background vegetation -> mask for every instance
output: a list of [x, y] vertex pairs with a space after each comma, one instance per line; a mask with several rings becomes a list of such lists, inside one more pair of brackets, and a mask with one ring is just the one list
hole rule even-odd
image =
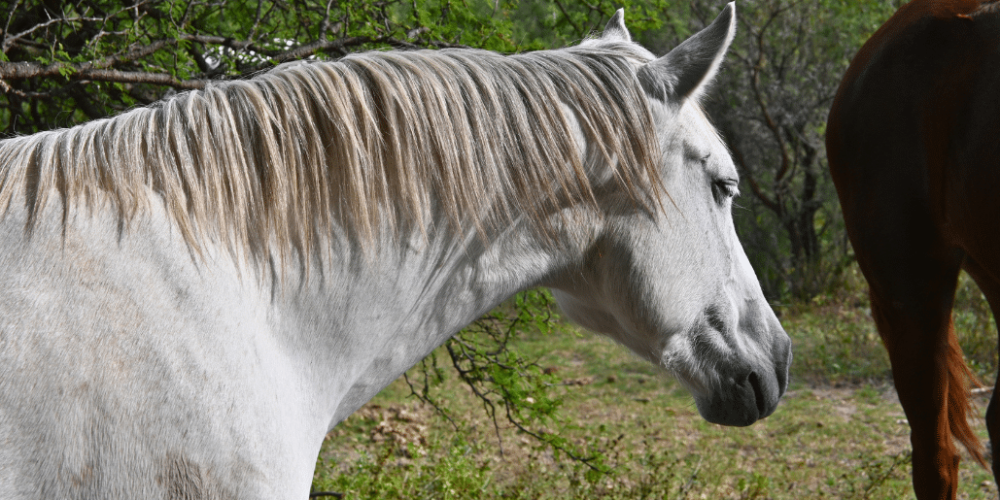
[[[314, 492], [339, 492], [352, 499], [407, 498], [450, 499], [817, 499], [913, 499], [908, 423], [891, 386], [889, 363], [870, 316], [865, 287], [855, 265], [847, 267], [847, 285], [834, 294], [780, 308], [782, 322], [796, 346], [790, 388], [774, 415], [747, 428], [719, 427], [703, 421], [686, 390], [653, 367], [603, 338], [572, 329], [550, 335], [528, 329], [512, 342], [512, 349], [536, 363], [540, 376], [549, 375], [546, 397], [560, 408], [538, 428], [560, 436], [587, 456], [601, 456], [601, 472], [568, 458], [507, 422], [496, 425], [481, 411], [481, 401], [450, 371], [430, 387], [431, 396], [453, 417], [451, 421], [437, 416], [433, 407], [418, 402], [401, 379], [328, 434], [316, 466]], [[976, 367], [993, 376], [996, 358], [996, 333], [988, 315], [976, 313], [984, 304], [974, 285], [964, 277], [959, 292], [958, 328], [962, 346]], [[992, 475], [966, 456], [960, 466], [959, 499], [997, 499]], [[982, 440], [987, 438], [983, 419], [989, 393], [973, 397], [976, 410], [970, 423]], [[529, 396], [521, 401], [527, 409], [537, 400]], [[420, 367], [410, 371], [411, 378], [421, 375]]]
[[[845, 68], [861, 44], [903, 2], [899, 0], [738, 0], [738, 35], [706, 108], [728, 142], [742, 177], [741, 196], [734, 211], [737, 229], [764, 288], [795, 343], [794, 386], [787, 403], [768, 421], [747, 431], [713, 428], [697, 419], [690, 400], [677, 387], [619, 349], [553, 320], [550, 297], [539, 290], [523, 294], [466, 330], [332, 433], [318, 464], [315, 487], [349, 493], [351, 498], [421, 497], [434, 498], [603, 496], [609, 498], [801, 498], [806, 497], [895, 498], [908, 492], [905, 422], [888, 386], [888, 364], [870, 320], [865, 287], [852, 258], [826, 162], [823, 137], [827, 111]], [[253, 0], [8, 0], [0, 9], [0, 135], [29, 134], [106, 117], [215, 80], [248, 77], [282, 62], [305, 58], [333, 59], [360, 50], [473, 47], [509, 52], [566, 46], [600, 30], [617, 7], [625, 7], [627, 24], [638, 41], [660, 55], [711, 21], [725, 3], [721, 0]], [[955, 318], [970, 364], [991, 379], [996, 370], [996, 333], [982, 294], [963, 276]], [[975, 480], [963, 494], [977, 498], [991, 493], [988, 474], [962, 469]]]

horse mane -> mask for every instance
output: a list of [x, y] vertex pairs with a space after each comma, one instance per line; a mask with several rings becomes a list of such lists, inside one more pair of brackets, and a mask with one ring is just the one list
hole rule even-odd
[[[247, 80], [218, 82], [109, 119], [0, 142], [0, 218], [23, 192], [29, 234], [52, 193], [62, 202], [64, 229], [72, 206], [94, 207], [109, 199], [126, 224], [157, 194], [188, 244], [196, 248], [207, 235], [260, 259], [269, 257], [274, 248], [296, 248], [306, 256], [319, 238], [338, 221], [369, 246], [380, 231], [408, 225], [426, 233], [438, 213], [457, 227], [473, 226], [479, 231], [523, 212], [539, 227], [544, 205], [570, 200], [594, 204], [594, 188], [585, 171], [589, 155], [605, 162], [631, 197], [647, 208], [656, 201], [658, 145], [646, 98], [635, 76], [636, 63], [649, 59], [635, 44], [589, 44], [584, 46], [510, 56], [470, 49], [354, 54], [334, 62], [293, 62]], [[577, 123], [588, 142], [589, 152], [577, 152], [571, 119]]]
[[976, 10], [970, 14], [973, 18], [979, 15], [991, 15], [1000, 14], [1000, 0], [984, 0]]

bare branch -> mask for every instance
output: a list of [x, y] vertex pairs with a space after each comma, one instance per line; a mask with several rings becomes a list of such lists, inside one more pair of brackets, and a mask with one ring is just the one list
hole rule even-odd
[[[11, 5], [5, 25], [2, 34], [6, 37], [9, 30], [10, 25], [13, 18], [14, 12], [16, 12], [18, 7], [20, 3], [20, 0], [15, 0], [15, 2]], [[6, 42], [3, 46], [4, 49], [3, 52], [6, 53]]]
[[204, 88], [208, 80], [181, 80], [169, 74], [161, 73], [132, 72], [101, 69], [95, 69], [72, 74], [70, 78], [76, 80], [98, 81], [132, 83], [142, 83], [168, 86], [177, 89], [189, 90]]
[[23, 37], [29, 35], [39, 29], [47, 27], [54, 24], [61, 23], [83, 22], [84, 21], [98, 22], [103, 21], [103, 18], [89, 17], [77, 17], [69, 18], [62, 17], [58, 18], [52, 18], [47, 21], [38, 24], [13, 36], [6, 36], [6, 31], [2, 47], [2, 51], [6, 53], [9, 47], [14, 43]]
[[[766, 26], [760, 30], [756, 38], [758, 47], [758, 56], [757, 63], [751, 67], [750, 83], [752, 92], [767, 126], [778, 145], [781, 157], [780, 168], [775, 177], [776, 181], [781, 181], [790, 168], [790, 161], [784, 139], [781, 134], [779, 126], [773, 118], [760, 88], [760, 74], [764, 66], [764, 50], [765, 44], [764, 37]], [[776, 13], [772, 18], [768, 20], [768, 24], [776, 18]]]
[[8, 83], [1, 79], [0, 80], [0, 92], [7, 94], [11, 94], [26, 100], [39, 99], [47, 99], [66, 93], [70, 86], [70, 85], [60, 87], [50, 91], [44, 92], [31, 91], [27, 92], [11, 87]]
[[75, 66], [62, 63], [56, 63], [45, 66], [38, 64], [19, 62], [0, 62], [0, 88], [5, 92], [12, 92], [11, 87], [4, 80], [14, 80], [38, 77], [52, 77], [63, 73], [67, 79], [79, 81], [99, 81], [114, 82], [143, 83], [168, 86], [179, 89], [199, 89], [205, 86], [207, 80], [181, 80], [169, 74], [163, 73], [152, 73], [133, 71], [122, 71], [94, 68], [77, 70]]

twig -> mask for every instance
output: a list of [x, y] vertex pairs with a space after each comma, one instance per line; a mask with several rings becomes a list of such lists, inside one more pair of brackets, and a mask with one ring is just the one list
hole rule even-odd
[[[433, 400], [426, 395], [418, 392], [409, 378], [407, 373], [404, 372], [404, 380], [410, 389], [412, 397], [414, 396], [423, 403], [428, 404], [440, 415], [444, 417], [453, 427], [457, 432], [461, 429], [451, 416]], [[425, 389], [427, 388], [428, 382], [425, 377], [424, 385]]]

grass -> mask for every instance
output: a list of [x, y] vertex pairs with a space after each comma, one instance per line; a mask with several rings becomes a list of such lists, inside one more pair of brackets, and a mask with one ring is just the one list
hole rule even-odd
[[[725, 428], [701, 420], [691, 398], [675, 381], [605, 339], [582, 332], [546, 336], [525, 334], [516, 341], [515, 349], [538, 363], [559, 382], [551, 391], [563, 401], [557, 419], [545, 423], [542, 430], [559, 434], [586, 451], [602, 454], [611, 472], [599, 473], [546, 447], [507, 424], [495, 428], [469, 390], [451, 376], [433, 387], [433, 393], [454, 418], [453, 424], [411, 396], [409, 387], [400, 379], [330, 433], [321, 452], [314, 478], [314, 491], [337, 491], [349, 498], [494, 499], [602, 498], [607, 499], [798, 499], [805, 498], [880, 499], [914, 498], [910, 481], [909, 428], [890, 383], [889, 364], [870, 319], [862, 286], [857, 285], [810, 303], [778, 308], [796, 349], [790, 388], [776, 414], [747, 428]], [[959, 290], [955, 320], [962, 344], [977, 370], [992, 378], [996, 365], [996, 334], [981, 296], [965, 277]], [[965, 457], [961, 465], [959, 499], [997, 499], [992, 476]], [[986, 440], [982, 418], [987, 400], [977, 396], [973, 429]]]

